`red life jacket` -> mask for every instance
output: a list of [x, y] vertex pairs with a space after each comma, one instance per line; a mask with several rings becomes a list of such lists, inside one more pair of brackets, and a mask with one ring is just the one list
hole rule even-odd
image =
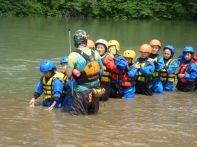
[[193, 58], [194, 61], [197, 65], [197, 54], [195, 54]]
[[113, 58], [109, 55], [108, 55], [103, 59], [103, 63], [107, 70], [110, 71], [110, 79], [113, 80], [118, 80], [120, 76], [119, 72], [114, 62], [114, 58]]
[[[178, 74], [185, 74], [187, 71], [190, 64], [190, 63], [186, 64], [181, 64], [179, 69]], [[188, 81], [183, 77], [184, 78], [179, 78], [179, 81], [183, 83], [188, 83]]]
[[122, 73], [118, 72], [118, 69], [117, 72], [111, 71], [110, 74], [110, 79], [113, 80], [119, 80], [121, 76], [121, 74]]
[[131, 78], [129, 76], [127, 72], [125, 72], [122, 76], [122, 87], [130, 87], [134, 85], [135, 83], [135, 78], [134, 80]]

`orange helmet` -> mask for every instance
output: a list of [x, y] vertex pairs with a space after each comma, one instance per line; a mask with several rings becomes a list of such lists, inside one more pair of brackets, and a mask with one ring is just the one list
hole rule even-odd
[[90, 48], [95, 48], [95, 44], [92, 40], [88, 39], [87, 43], [87, 47]]
[[152, 47], [148, 44], [144, 44], [140, 46], [140, 52], [143, 52], [152, 53]]
[[159, 46], [161, 49], [161, 42], [160, 41], [156, 39], [152, 39], [149, 44], [152, 46]]

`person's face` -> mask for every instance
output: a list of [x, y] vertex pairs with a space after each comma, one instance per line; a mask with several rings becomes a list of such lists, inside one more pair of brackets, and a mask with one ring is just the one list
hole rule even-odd
[[101, 44], [97, 44], [96, 47], [97, 52], [98, 50], [99, 55], [102, 55], [100, 56], [104, 55], [105, 51], [105, 46]]
[[144, 52], [139, 52], [141, 53], [141, 57], [144, 58], [145, 58], [149, 57], [150, 53]]
[[164, 60], [165, 59], [169, 59], [171, 56], [172, 55], [170, 50], [169, 49], [165, 49], [163, 53]]
[[152, 47], [152, 54], [157, 54], [160, 48], [159, 46], [155, 45], [150, 47]]
[[43, 76], [46, 78], [50, 78], [52, 74], [51, 73], [50, 71], [48, 72], [43, 73]]
[[192, 57], [191, 53], [185, 53], [184, 55], [184, 59], [187, 61], [191, 60], [192, 58]]
[[132, 63], [132, 59], [130, 58], [124, 58], [126, 59], [128, 64], [131, 64]]
[[113, 55], [117, 54], [116, 46], [114, 45], [110, 46], [109, 45], [108, 51], [109, 49], [109, 53]]
[[66, 71], [67, 65], [65, 64], [61, 64], [63, 74], [64, 73], [66, 73]]

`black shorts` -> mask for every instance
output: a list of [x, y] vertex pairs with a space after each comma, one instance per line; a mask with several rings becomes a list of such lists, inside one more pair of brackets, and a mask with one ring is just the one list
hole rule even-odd
[[98, 112], [99, 108], [99, 99], [92, 99], [94, 100], [90, 103], [88, 102], [88, 98], [90, 91], [91, 90], [86, 90], [88, 91], [80, 92], [74, 92], [73, 97], [73, 102], [70, 109], [69, 113], [72, 115], [83, 115], [94, 114]]

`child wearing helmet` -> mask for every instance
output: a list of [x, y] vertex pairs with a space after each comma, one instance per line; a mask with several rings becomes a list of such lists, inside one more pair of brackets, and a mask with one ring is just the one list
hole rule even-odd
[[[100, 84], [102, 85], [99, 85], [103, 88], [105, 88], [105, 92], [103, 96], [99, 99], [105, 101], [107, 101], [109, 98], [111, 89], [110, 84], [110, 72], [111, 71], [107, 70], [106, 66], [103, 66], [104, 71], [101, 75], [100, 73]], [[98, 39], [95, 43], [95, 48], [98, 52], [102, 59], [102, 62], [108, 53], [107, 51], [108, 49], [108, 42], [106, 40], [102, 39]]]
[[166, 45], [165, 47], [164, 45], [163, 52], [163, 56], [165, 65], [160, 74], [162, 78], [162, 83], [164, 92], [165, 91], [173, 91], [173, 84], [175, 80], [175, 73], [178, 67], [177, 63], [173, 60], [173, 56], [175, 52], [175, 50], [173, 46], [171, 45]]
[[63, 98], [64, 98], [63, 101], [63, 109], [65, 112], [69, 112], [70, 108], [72, 104], [73, 99], [72, 94], [73, 94], [73, 90], [76, 84], [73, 78], [71, 77], [72, 78], [68, 78], [66, 74], [66, 70], [68, 62], [68, 57], [66, 56], [62, 57], [60, 60], [60, 64], [62, 68], [62, 72], [64, 75], [63, 81], [64, 85]]
[[135, 84], [136, 89], [136, 93], [146, 95], [152, 95], [153, 91], [152, 88], [152, 74], [155, 68], [153, 61], [148, 60], [150, 55], [152, 51], [152, 49], [150, 45], [148, 44], [144, 44], [140, 46], [140, 51], [141, 57], [137, 59], [134, 65], [134, 67], [138, 69], [138, 74], [136, 80], [136, 86]]
[[152, 76], [153, 90], [153, 92], [157, 93], [161, 93], [163, 92], [163, 88], [160, 74], [161, 70], [164, 68], [165, 64], [162, 56], [159, 55], [159, 51], [161, 48], [161, 42], [159, 40], [155, 39], [154, 39], [149, 42], [151, 43], [149, 43], [152, 48], [152, 52], [150, 56], [150, 59], [149, 60], [154, 62], [155, 68], [155, 69]]
[[133, 66], [135, 58], [136, 58], [136, 54], [135, 51], [131, 50], [126, 50], [123, 52], [123, 56], [127, 61], [128, 65], [127, 66], [123, 71], [122, 77], [122, 81], [121, 85], [122, 83], [123, 93], [123, 97], [121, 98], [125, 99], [129, 99], [134, 98], [135, 94], [135, 79], [137, 75], [137, 68], [136, 68]]
[[110, 40], [108, 43], [108, 50], [111, 55], [115, 55], [119, 53], [118, 52], [120, 51], [120, 45], [118, 41], [116, 40]]
[[95, 44], [93, 40], [88, 39], [87, 42], [87, 47], [93, 49], [95, 49]]
[[195, 81], [197, 77], [197, 66], [193, 60], [194, 52], [194, 48], [190, 46], [187, 46], [183, 49], [184, 61], [180, 66], [177, 74], [178, 82], [176, 86], [177, 89], [181, 91], [187, 92], [190, 91], [194, 91], [195, 89]]
[[123, 94], [121, 83], [122, 79], [121, 80], [122, 76], [123, 69], [127, 66], [127, 62], [123, 56], [118, 54], [119, 49], [120, 51], [120, 46], [118, 41], [116, 40], [110, 40], [108, 43], [108, 49], [109, 55], [108, 53], [104, 59], [103, 58], [103, 63], [110, 72], [110, 82], [111, 90], [110, 97], [113, 98], [121, 98]]
[[43, 106], [49, 107], [48, 110], [51, 111], [54, 107], [57, 108], [61, 108], [62, 106], [62, 96], [63, 86], [64, 86], [61, 80], [64, 76], [63, 74], [56, 71], [56, 68], [53, 62], [49, 60], [45, 60], [41, 62], [40, 67], [40, 72], [44, 73], [43, 74], [40, 79], [40, 80], [37, 84], [34, 94], [34, 96], [30, 101], [29, 103], [30, 107], [34, 107], [37, 98], [39, 98], [43, 93], [44, 100], [42, 104], [43, 104]]
[[[193, 59], [197, 66], [197, 54], [195, 54], [193, 58]], [[195, 91], [197, 88], [197, 78], [196, 76], [195, 85]]]

